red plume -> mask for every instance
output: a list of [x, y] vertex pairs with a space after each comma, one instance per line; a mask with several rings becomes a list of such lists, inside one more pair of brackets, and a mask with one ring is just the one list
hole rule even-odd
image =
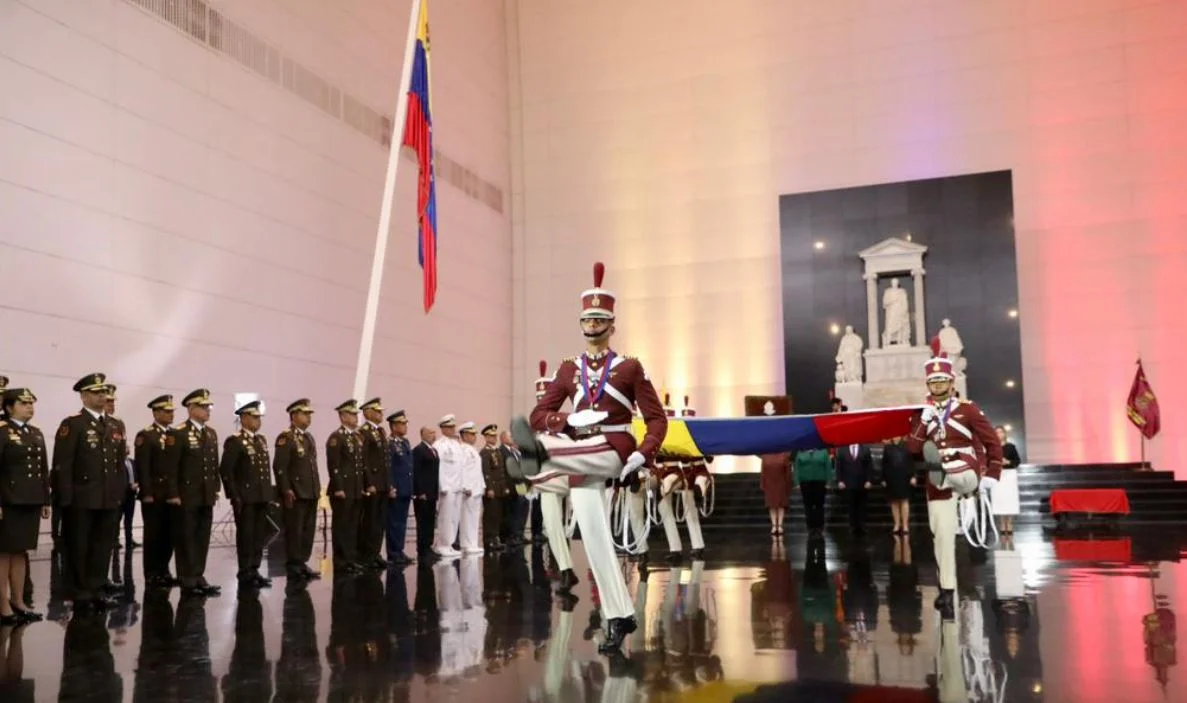
[[932, 338], [930, 342], [931, 350], [934, 358], [945, 358], [947, 355], [941, 352], [941, 344], [938, 335]]
[[600, 288], [604, 279], [605, 269], [604, 262], [595, 262], [593, 267], [594, 285], [595, 288]]
[[689, 396], [685, 395], [683, 401], [684, 399], [684, 404], [685, 408], [689, 408]]
[[665, 391], [664, 400], [664, 405], [666, 406], [670, 406], [670, 394], [666, 392]]
[[547, 361], [542, 359], [539, 363], [539, 367], [540, 377], [545, 377], [547, 372]]

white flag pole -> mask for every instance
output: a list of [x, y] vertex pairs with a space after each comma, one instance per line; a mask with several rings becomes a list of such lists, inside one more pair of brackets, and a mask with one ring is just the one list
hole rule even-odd
[[391, 221], [397, 171], [408, 107], [408, 96], [422, 0], [412, 0], [399, 89], [396, 113], [394, 117], [379, 221], [377, 231], [357, 363], [353, 392], [353, 397], [361, 400], [365, 393], [370, 369], [388, 238]]

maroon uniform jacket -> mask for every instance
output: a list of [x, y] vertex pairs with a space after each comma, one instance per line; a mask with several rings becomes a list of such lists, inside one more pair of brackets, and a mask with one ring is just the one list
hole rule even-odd
[[[939, 438], [937, 425], [941, 414], [940, 408], [936, 408], [936, 418], [930, 430], [921, 420], [921, 413], [912, 417], [911, 432], [906, 442], [909, 453], [918, 456], [922, 451], [923, 444], [929, 439], [933, 440], [943, 456], [946, 450], [974, 450], [976, 458], [975, 464], [980, 475], [998, 479], [1002, 468], [1002, 446], [991, 423], [975, 403], [963, 400], [957, 400], [946, 422], [944, 438]], [[941, 489], [931, 484], [930, 476], [926, 487], [928, 500], [939, 500], [952, 498], [952, 489]]]
[[[598, 401], [592, 404], [581, 379], [581, 357], [564, 358], [558, 369], [554, 381], [550, 384], [530, 415], [530, 423], [536, 431], [574, 434], [566, 424], [569, 413], [559, 411], [566, 399], [572, 399], [574, 411], [589, 409], [607, 412], [608, 416], [601, 424], [605, 426], [626, 425], [627, 431], [606, 433], [605, 437], [624, 463], [632, 452], [638, 450], [649, 462], [660, 447], [666, 434], [667, 422], [663, 406], [641, 363], [633, 357], [616, 355], [609, 363], [609, 378]], [[633, 434], [629, 429], [636, 404], [646, 425], [645, 437], [637, 447]], [[598, 384], [592, 373], [601, 370], [609, 354], [599, 359], [589, 361], [589, 385], [596, 391]]]

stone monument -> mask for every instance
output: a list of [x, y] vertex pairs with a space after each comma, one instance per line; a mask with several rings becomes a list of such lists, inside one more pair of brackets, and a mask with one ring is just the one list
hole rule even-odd
[[[860, 346], [861, 338], [848, 326], [838, 348], [835, 393], [851, 410], [919, 404], [926, 393], [921, 380], [923, 364], [931, 357], [924, 302], [923, 259], [928, 247], [904, 239], [889, 238], [860, 252], [864, 267], [863, 278], [866, 284], [868, 348], [860, 353], [864, 360], [864, 375], [861, 361], [854, 358], [854, 337]], [[945, 320], [939, 334], [942, 348], [952, 357], [958, 370], [956, 386], [962, 397], [968, 397], [964, 372], [963, 345], [957, 332], [949, 320]], [[901, 285], [900, 279], [909, 275], [912, 281], [911, 292]], [[882, 279], [890, 279], [880, 293]]]

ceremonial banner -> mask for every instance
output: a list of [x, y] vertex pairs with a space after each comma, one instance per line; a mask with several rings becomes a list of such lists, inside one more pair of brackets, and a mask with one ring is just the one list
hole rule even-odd
[[1160, 412], [1158, 402], [1154, 393], [1145, 376], [1142, 365], [1139, 359], [1138, 367], [1127, 402], [1127, 416], [1139, 430], [1144, 438], [1151, 439], [1160, 431]]
[[429, 312], [434, 303], [437, 286], [437, 237], [434, 154], [430, 102], [429, 69], [430, 42], [427, 15], [427, 0], [421, 0], [411, 76], [407, 97], [408, 109], [402, 143], [415, 151], [419, 167], [417, 194], [418, 258], [423, 271], [423, 296], [425, 313]]

